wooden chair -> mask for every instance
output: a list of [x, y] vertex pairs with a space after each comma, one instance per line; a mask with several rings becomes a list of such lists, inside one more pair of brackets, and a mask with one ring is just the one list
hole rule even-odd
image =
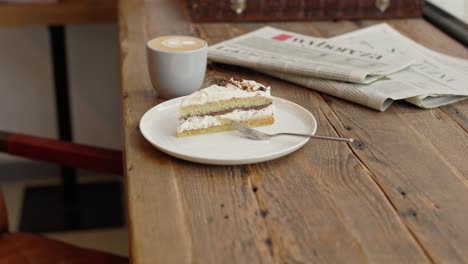
[[119, 264], [128, 263], [127, 259], [122, 257], [93, 250], [81, 248], [40, 236], [27, 233], [9, 233], [8, 227], [7, 213], [2, 193], [0, 189], [0, 263], [5, 264], [95, 264]]
[[[114, 183], [78, 184], [76, 172], [72, 167], [121, 174], [122, 170], [122, 160], [120, 152], [40, 138], [0, 132], [0, 151], [28, 158], [62, 164], [61, 170], [62, 185], [55, 188], [48, 186], [26, 188], [24, 195], [23, 211], [19, 229], [34, 232], [41, 232], [45, 230], [74, 230], [84, 228], [94, 228], [109, 227], [123, 224], [122, 209], [121, 201], [118, 206], [112, 202], [121, 195], [121, 187]], [[117, 23], [118, 0], [71, 0], [47, 1], [51, 3], [25, 3], [29, 1], [15, 1], [16, 3], [8, 3], [0, 0], [0, 15], [0, 27], [7, 26], [20, 27], [34, 25], [43, 25], [48, 27], [49, 31], [54, 93], [56, 103], [58, 136], [63, 140], [72, 140], [71, 114], [69, 92], [69, 79], [67, 57], [67, 47], [65, 39], [66, 31], [65, 26], [71, 24], [90, 24]], [[29, 221], [32, 216], [45, 214], [57, 221]], [[98, 203], [92, 202], [104, 192], [108, 192], [107, 199], [103, 199]], [[93, 205], [84, 209], [78, 205], [89, 202]], [[63, 207], [56, 197], [61, 195], [61, 191], [64, 197], [63, 202]], [[82, 216], [80, 221], [75, 221], [75, 214]], [[57, 206], [62, 206], [64, 211], [56, 210]], [[95, 217], [94, 212], [100, 212], [101, 216]], [[37, 203], [45, 206], [38, 207]]]
[[39, 137], [31, 136], [23, 134], [18, 134], [0, 131], [0, 152], [4, 152], [13, 155], [36, 160], [50, 162], [77, 168], [92, 170], [100, 172], [119, 174], [121, 175], [123, 166], [122, 157], [122, 153], [119, 151], [73, 143], [69, 142]]
[[[10, 233], [8, 230], [8, 221], [6, 208], [1, 190], [0, 191], [0, 263], [5, 264], [51, 264], [60, 263], [81, 264], [128, 263], [127, 259], [121, 257], [92, 250], [77, 247], [60, 242], [37, 235], [26, 233]], [[62, 141], [0, 131], [0, 152], [3, 152], [14, 155], [32, 159], [56, 163], [73, 167], [118, 174], [122, 174], [122, 159], [121, 152]]]

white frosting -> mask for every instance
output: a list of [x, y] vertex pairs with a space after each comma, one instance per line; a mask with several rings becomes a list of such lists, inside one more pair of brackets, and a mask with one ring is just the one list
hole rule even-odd
[[179, 133], [186, 130], [190, 130], [201, 129], [221, 125], [220, 119], [228, 119], [238, 121], [253, 119], [268, 116], [273, 116], [275, 108], [273, 104], [265, 108], [258, 110], [235, 110], [232, 112], [226, 114], [214, 116], [196, 116], [190, 117], [186, 120], [178, 127], [177, 132]]
[[[254, 81], [245, 80], [241, 81], [236, 81], [230, 80], [236, 84], [236, 85], [229, 83], [225, 86], [212, 85], [196, 92], [185, 98], [182, 102], [181, 106], [184, 107], [191, 105], [202, 105], [207, 103], [212, 102], [231, 99], [236, 98], [240, 98], [253, 97], [257, 95], [267, 97], [271, 97], [270, 87], [266, 87]], [[243, 90], [240, 85], [249, 85], [251, 90], [252, 91]], [[267, 89], [264, 91], [260, 90], [260, 88]]]

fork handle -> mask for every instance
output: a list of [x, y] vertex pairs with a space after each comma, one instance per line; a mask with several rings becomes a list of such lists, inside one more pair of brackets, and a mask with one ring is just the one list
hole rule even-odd
[[283, 133], [278, 133], [273, 135], [273, 136], [284, 135], [298, 136], [324, 140], [331, 140], [335, 141], [350, 142], [350, 143], [354, 142], [354, 139], [352, 138], [333, 137], [326, 136], [312, 135], [308, 134], [290, 133], [285, 132]]

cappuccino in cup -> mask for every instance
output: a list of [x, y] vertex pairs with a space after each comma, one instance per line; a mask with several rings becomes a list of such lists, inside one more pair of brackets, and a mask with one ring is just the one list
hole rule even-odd
[[206, 66], [208, 54], [208, 46], [205, 40], [188, 36], [164, 36], [149, 40], [146, 46], [146, 51], [148, 59], [148, 65], [149, 73], [153, 87], [161, 98], [169, 99], [190, 94], [200, 89], [205, 79]]
[[198, 38], [185, 36], [166, 36], [149, 40], [148, 44], [151, 48], [164, 51], [190, 51], [200, 49], [206, 46], [206, 42]]
[[162, 36], [151, 40], [147, 42], [147, 56], [149, 73], [153, 87], [157, 91], [158, 95], [166, 99], [169, 99], [186, 95], [193, 93], [201, 87], [203, 83], [205, 75], [207, 62], [207, 45], [206, 41], [195, 37], [187, 36]]

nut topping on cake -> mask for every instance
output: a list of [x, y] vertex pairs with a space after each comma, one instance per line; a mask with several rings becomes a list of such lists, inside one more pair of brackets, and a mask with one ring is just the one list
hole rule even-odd
[[263, 85], [254, 81], [244, 80], [246, 79], [237, 78], [233, 77], [228, 80], [226, 79], [218, 79], [213, 82], [213, 85], [217, 85], [221, 87], [228, 87], [228, 86], [237, 88], [247, 92], [253, 92], [260, 91], [264, 92], [268, 89]]
[[218, 79], [214, 81], [213, 84], [220, 86], [226, 86], [228, 83], [229, 82], [225, 79]]
[[259, 90], [262, 91], [266, 91], [267, 89], [261, 84], [254, 81], [251, 81], [243, 79], [235, 78], [231, 78], [228, 82], [228, 84], [230, 84], [236, 87], [245, 91], [251, 92], [255, 92]]

